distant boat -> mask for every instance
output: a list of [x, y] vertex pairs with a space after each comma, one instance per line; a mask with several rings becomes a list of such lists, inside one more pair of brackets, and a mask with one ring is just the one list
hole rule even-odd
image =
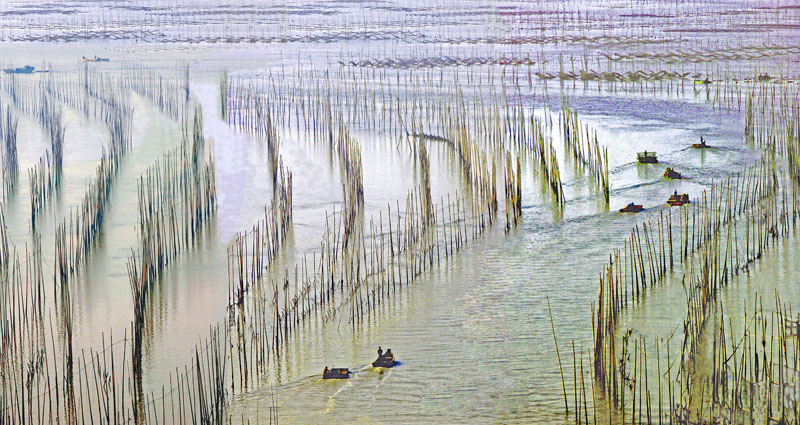
[[630, 212], [631, 213], [636, 213], [640, 212], [644, 209], [642, 205], [637, 205], [632, 202], [620, 210], [618, 210], [622, 213], [626, 213]]
[[93, 57], [95, 58], [88, 58], [84, 56], [83, 55], [82, 60], [85, 62], [110, 62], [110, 59], [96, 56]]
[[323, 379], [348, 379], [350, 373], [348, 368], [333, 368], [329, 369], [326, 367], [323, 372]]
[[664, 177], [671, 179], [682, 179], [682, 174], [676, 171], [672, 168], [671, 167], [667, 167], [664, 174]]
[[700, 143], [695, 143], [690, 146], [693, 148], [703, 149], [705, 148], [709, 148], [712, 146], [707, 145], [704, 139], [701, 137]]
[[680, 206], [689, 203], [689, 195], [687, 194], [677, 194], [677, 192], [676, 192], [672, 195], [671, 195], [667, 202], [668, 205], [673, 206]]
[[637, 159], [639, 163], [648, 164], [654, 163], [658, 163], [658, 160], [655, 152], [651, 152], [643, 151], [645, 152], [641, 152], [637, 153]]
[[12, 68], [4, 69], [4, 72], [8, 74], [29, 74], [33, 73], [35, 68], [34, 67], [29, 65], [26, 65], [22, 68]]

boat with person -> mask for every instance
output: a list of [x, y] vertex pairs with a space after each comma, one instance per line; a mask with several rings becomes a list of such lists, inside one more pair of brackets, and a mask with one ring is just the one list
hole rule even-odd
[[649, 164], [658, 163], [658, 161], [657, 156], [655, 152], [651, 152], [646, 151], [637, 153], [637, 159], [639, 163], [645, 164]]
[[644, 209], [642, 205], [637, 205], [632, 202], [623, 208], [619, 210], [622, 213], [636, 213], [640, 212]]
[[395, 357], [391, 350], [392, 349], [387, 349], [384, 353], [380, 347], [378, 349], [378, 357], [372, 364], [373, 367], [378, 368], [390, 368], [396, 365]]
[[678, 194], [676, 190], [672, 196], [667, 200], [667, 204], [671, 206], [680, 206], [686, 204], [690, 202], [688, 194]]
[[701, 135], [700, 139], [700, 143], [695, 143], [691, 145], [692, 148], [701, 149], [709, 148], [712, 146], [707, 145], [703, 137]]
[[664, 176], [665, 178], [674, 179], [682, 179], [682, 174], [676, 171], [672, 168], [671, 167], [667, 167], [665, 171]]
[[348, 368], [330, 368], [330, 369], [326, 366], [323, 372], [323, 379], [348, 379], [350, 372]]

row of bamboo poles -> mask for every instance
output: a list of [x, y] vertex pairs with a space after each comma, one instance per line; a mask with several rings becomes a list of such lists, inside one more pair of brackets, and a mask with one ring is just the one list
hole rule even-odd
[[84, 104], [89, 104], [88, 99], [93, 98], [97, 104], [96, 116], [104, 120], [110, 135], [108, 143], [103, 149], [100, 162], [96, 167], [94, 178], [89, 184], [78, 206], [70, 209], [69, 216], [56, 223], [55, 233], [55, 247], [54, 284], [63, 288], [69, 281], [70, 276], [76, 273], [85, 264], [94, 245], [100, 234], [107, 204], [113, 182], [118, 170], [121, 159], [132, 147], [133, 112], [128, 99], [124, 92], [111, 89], [107, 90], [113, 82], [100, 76], [86, 73], [82, 79], [83, 87]]
[[[699, 63], [727, 58], [719, 55], [728, 51], [749, 53], [781, 48], [780, 37], [764, 35], [761, 27], [749, 28], [751, 22], [779, 23], [792, 18], [791, 10], [747, 6], [745, 14], [727, 3], [679, 3], [659, 1], [642, 6], [627, 4], [622, 7], [587, 9], [579, 2], [542, 4], [523, 12], [503, 12], [503, 20], [510, 25], [528, 25], [511, 34], [491, 26], [491, 16], [474, 28], [463, 26], [452, 30], [447, 26], [449, 13], [431, 16], [430, 23], [406, 22], [389, 32], [376, 30], [400, 19], [401, 10], [390, 11], [362, 9], [352, 9], [335, 18], [331, 25], [344, 25], [348, 22], [358, 22], [346, 31], [336, 31], [328, 27], [314, 27], [315, 20], [307, 14], [268, 15], [274, 11], [266, 5], [238, 5], [223, 9], [197, 5], [183, 14], [163, 19], [156, 10], [145, 7], [128, 9], [109, 14], [100, 7], [94, 6], [77, 14], [27, 17], [11, 13], [2, 30], [3, 41], [67, 43], [89, 43], [101, 40], [120, 40], [125, 43], [169, 47], [173, 45], [290, 45], [316, 43], [335, 44], [349, 41], [390, 40], [399, 43], [416, 57], [451, 55], [469, 45], [494, 50], [517, 50], [550, 52], [544, 47], [556, 44], [587, 46], [586, 61], [606, 55], [612, 60], [623, 62]], [[745, 40], [730, 42], [719, 34], [732, 31], [742, 35]], [[470, 11], [435, 2], [435, 7], [467, 15]], [[661, 29], [677, 29], [688, 32], [692, 36], [680, 37]], [[426, 26], [439, 27], [440, 31], [422, 32]], [[356, 51], [370, 59], [373, 55], [356, 47]], [[580, 60], [579, 48], [569, 51]], [[546, 58], [535, 57], [537, 65]], [[176, 1], [170, 7], [181, 7]], [[396, 62], [405, 59], [392, 57]]]
[[[10, 244], [3, 214], [0, 210], [0, 318], [2, 322], [0, 356], [0, 422], [14, 424], [51, 423], [135, 423], [140, 424], [175, 423], [221, 423], [225, 421], [226, 397], [224, 386], [226, 372], [224, 351], [226, 334], [212, 328], [208, 339], [197, 346], [191, 364], [169, 374], [169, 386], [145, 395], [142, 385], [141, 363], [143, 334], [141, 320], [135, 320], [130, 333], [121, 340], [104, 339], [101, 351], [75, 350], [72, 340], [72, 298], [69, 277], [84, 263], [99, 233], [107, 197], [121, 157], [131, 148], [132, 110], [118, 78], [85, 70], [80, 79], [71, 80], [58, 72], [39, 86], [49, 96], [82, 111], [89, 117], [105, 121], [111, 137], [80, 206], [57, 226], [55, 242], [56, 250], [54, 298], [56, 302], [49, 306], [45, 301], [44, 276], [39, 235], [34, 234], [33, 248], [26, 246], [23, 255]], [[200, 225], [212, 212], [215, 201], [213, 159], [203, 164], [204, 139], [197, 129], [202, 128], [201, 112], [197, 111], [191, 130], [184, 126], [184, 149], [180, 151], [183, 163], [198, 170], [191, 174], [199, 179], [174, 190], [157, 195], [164, 203], [170, 196], [183, 191], [194, 210], [182, 217], [189, 224], [180, 230], [196, 235]]]
[[335, 210], [328, 222], [318, 257], [315, 252], [310, 260], [305, 257], [292, 271], [287, 269], [280, 280], [274, 278], [278, 271], [268, 265], [271, 286], [261, 285], [252, 286], [253, 293], [237, 308], [231, 331], [230, 362], [233, 373], [230, 384], [233, 391], [244, 391], [260, 382], [258, 378], [269, 371], [269, 360], [279, 359], [295, 332], [305, 332], [306, 326], [319, 326], [345, 318], [354, 328], [377, 310], [384, 301], [413, 282], [427, 270], [446, 261], [485, 230], [478, 212], [470, 209], [472, 203], [460, 198], [456, 202], [442, 199], [440, 205], [430, 212], [423, 210], [422, 191], [418, 189], [409, 193], [405, 212], [399, 212], [399, 206], [387, 206], [387, 215], [379, 214], [378, 220], [371, 219], [368, 231], [344, 247], [343, 212]]
[[[236, 238], [228, 253], [235, 252], [232, 264], [229, 257], [229, 279], [238, 305], [232, 312], [231, 341], [235, 341], [230, 350], [233, 391], [243, 391], [259, 382], [258, 378], [269, 371], [269, 360], [280, 357], [292, 335], [312, 322], [320, 326], [338, 319], [346, 319], [355, 327], [378, 308], [382, 302], [431, 267], [450, 257], [470, 240], [480, 235], [492, 221], [497, 208], [494, 184], [494, 167], [489, 168], [487, 155], [476, 148], [464, 126], [450, 128], [454, 136], [450, 151], [462, 166], [462, 173], [474, 196], [469, 199], [443, 200], [436, 206], [431, 197], [427, 144], [430, 137], [416, 130], [414, 119], [408, 118], [405, 140], [420, 172], [420, 185], [408, 194], [403, 213], [399, 202], [377, 217], [371, 217], [368, 230], [363, 228], [363, 186], [358, 141], [351, 136], [342, 113], [335, 111], [335, 93], [327, 98], [319, 93], [307, 97], [308, 106], [289, 112], [285, 100], [270, 97], [270, 89], [228, 80], [220, 83], [220, 90], [226, 90], [225, 115], [229, 125], [266, 141], [267, 145], [277, 146], [276, 126], [291, 123], [281, 118], [291, 113], [303, 115], [303, 130], [329, 151], [338, 163], [343, 187], [343, 206], [326, 217], [326, 228], [319, 251], [298, 262], [293, 272], [287, 267], [281, 279], [271, 261], [258, 261], [262, 248], [277, 246], [272, 241], [280, 241], [279, 235], [266, 238], [260, 248], [251, 241], [242, 248], [242, 238]], [[243, 300], [235, 294], [246, 292], [241, 270], [252, 270], [259, 265], [266, 270], [245, 273], [272, 283], [252, 286]], [[519, 198], [518, 183], [511, 182]], [[252, 247], [248, 259], [247, 246]]]
[[596, 131], [590, 131], [589, 125], [582, 126], [576, 111], [570, 109], [568, 102], [564, 99], [559, 117], [565, 146], [577, 163], [587, 168], [589, 172], [603, 192], [606, 202], [609, 202], [608, 156], [607, 147], [601, 147], [598, 141]]
[[3, 181], [2, 188], [2, 198], [5, 199], [15, 189], [19, 171], [19, 167], [17, 151], [17, 127], [18, 121], [16, 114], [12, 113], [11, 108], [5, 108], [0, 103], [0, 157], [2, 157], [2, 177]]
[[[694, 289], [687, 301], [692, 304], [686, 321], [697, 334], [692, 339], [697, 342], [682, 366], [697, 375], [686, 377], [681, 397], [676, 403], [681, 418], [687, 422], [721, 418], [730, 423], [797, 423], [800, 418], [798, 368], [800, 357], [800, 340], [797, 333], [800, 319], [781, 299], [776, 290], [775, 304], [771, 311], [764, 307], [762, 298], [756, 294], [752, 301], [752, 311], [749, 315], [746, 306], [740, 335], [736, 335], [732, 317], [717, 303], [714, 291], [709, 289], [713, 284], [704, 272], [693, 278]], [[710, 367], [706, 370], [698, 370], [690, 365], [699, 355], [698, 350], [710, 353]]]
[[253, 286], [263, 284], [267, 277], [266, 273], [276, 257], [289, 229], [292, 215], [292, 187], [291, 172], [285, 171], [282, 162], [279, 167], [279, 184], [269, 207], [264, 206], [264, 219], [253, 225], [250, 231], [237, 233], [227, 250], [228, 286], [228, 306], [240, 305], [244, 303], [246, 292]]
[[504, 182], [505, 196], [506, 231], [510, 230], [512, 223], [515, 227], [522, 214], [521, 178], [520, 158], [516, 157], [516, 172], [513, 168], [510, 153], [506, 161], [506, 173]]
[[[101, 350], [73, 348], [73, 300], [68, 287], [60, 295], [57, 305], [48, 307], [44, 301], [46, 288], [40, 240], [37, 235], [31, 244], [6, 256], [7, 251], [1, 251], [5, 259], [0, 266], [0, 314], [4, 328], [0, 336], [0, 422], [5, 424], [86, 423], [110, 424], [225, 423], [226, 395], [224, 389], [226, 366], [224, 361], [225, 334], [217, 328], [211, 329], [207, 339], [197, 345], [190, 364], [170, 372], [169, 386], [147, 394], [141, 393], [141, 377], [134, 368], [135, 346], [127, 331], [123, 339], [115, 341], [113, 333], [104, 337]], [[0, 246], [8, 247], [9, 243], [4, 223], [0, 221]]]
[[205, 139], [202, 126], [202, 111], [197, 107], [195, 111], [190, 131], [188, 123], [184, 122], [183, 141], [180, 146], [168, 152], [156, 161], [138, 181], [137, 190], [139, 203], [137, 232], [140, 238], [139, 246], [134, 250], [128, 261], [128, 273], [137, 312], [146, 308], [146, 294], [151, 285], [157, 281], [162, 272], [182, 251], [191, 249], [199, 238], [202, 230], [212, 218], [216, 209], [215, 165], [212, 153], [205, 157]]
[[123, 88], [128, 89], [151, 101], [164, 113], [177, 121], [191, 112], [187, 107], [190, 96], [189, 85], [189, 67], [186, 63], [178, 69], [167, 72], [131, 62], [124, 62], [121, 81]]
[[[81, 73], [75, 75], [58, 72], [49, 73], [35, 84], [31, 82], [21, 82], [15, 78], [6, 79], [4, 88], [13, 94], [12, 99], [17, 109], [36, 117], [50, 139], [50, 146], [37, 164], [28, 170], [30, 187], [31, 221], [34, 230], [36, 225], [36, 218], [54, 195], [59, 185], [63, 161], [64, 125], [62, 121], [62, 108], [59, 102], [84, 113], [88, 118], [99, 119], [106, 124], [111, 138], [105, 152], [110, 158], [117, 158], [124, 154], [130, 144], [132, 109], [129, 105], [126, 93], [118, 88], [119, 79], [106, 74], [84, 68]], [[10, 161], [16, 164], [16, 121], [9, 110], [7, 118], [8, 126], [14, 128], [14, 132], [6, 135]], [[5, 182], [12, 185], [15, 179], [11, 178]], [[100, 168], [108, 168], [101, 164]]]
[[[333, 140], [333, 132], [324, 124], [331, 120], [332, 106], [344, 102], [347, 106], [341, 110], [338, 119], [347, 123], [348, 127], [412, 136], [425, 141], [444, 142], [450, 145], [461, 160], [463, 173], [476, 190], [476, 199], [491, 196], [491, 161], [505, 163], [506, 151], [532, 150], [540, 162], [549, 187], [555, 195], [554, 200], [563, 205], [564, 195], [555, 151], [552, 147], [550, 128], [544, 125], [529, 112], [515, 106], [511, 97], [506, 94], [504, 85], [492, 80], [490, 94], [477, 93], [473, 98], [464, 95], [458, 84], [458, 76], [452, 87], [443, 82], [440, 73], [436, 79], [434, 73], [416, 75], [379, 73], [372, 72], [371, 78], [377, 82], [375, 89], [368, 89], [364, 84], [371, 76], [362, 70], [340, 69], [337, 75], [310, 73], [297, 75], [295, 87], [278, 86], [272, 81], [245, 81], [233, 77], [224, 85], [228, 91], [230, 100], [226, 108], [228, 122], [235, 127], [255, 127], [259, 121], [258, 117], [247, 113], [254, 92], [263, 93], [266, 98], [261, 103], [275, 125], [300, 128], [316, 133], [322, 138]], [[427, 87], [436, 84], [445, 84], [443, 88], [452, 97], [420, 96], [419, 87]]]
[[[238, 92], [239, 97], [236, 101], [240, 115], [245, 118], [235, 122], [228, 122], [234, 129], [248, 134], [266, 145], [269, 156], [268, 161], [272, 177], [272, 199], [269, 206], [264, 205], [264, 219], [253, 225], [250, 231], [238, 232], [227, 249], [228, 289], [228, 308], [244, 305], [246, 293], [254, 286], [262, 287], [266, 278], [266, 273], [272, 264], [289, 230], [292, 214], [292, 174], [285, 166], [280, 155], [280, 139], [266, 105], [267, 99], [261, 94], [251, 90]], [[233, 101], [227, 87], [228, 77], [227, 72], [223, 72], [219, 81], [220, 109], [223, 118], [227, 119], [228, 104]], [[237, 321], [243, 320], [242, 310], [231, 311]]]
[[[166, 268], [183, 252], [191, 249], [201, 237], [201, 233], [215, 215], [217, 201], [213, 152], [207, 149], [203, 128], [202, 110], [196, 105], [191, 123], [186, 117], [183, 123], [183, 140], [179, 147], [166, 153], [140, 177], [137, 188], [139, 202], [137, 231], [141, 240], [128, 259], [127, 266], [134, 308], [134, 319], [132, 325], [132, 355], [131, 359], [135, 399], [134, 422], [145, 423], [147, 402], [142, 385], [144, 340], [150, 325], [148, 319], [150, 291]], [[226, 406], [225, 381], [226, 367], [224, 347], [228, 344], [220, 341], [218, 331], [212, 331], [212, 351], [206, 355], [213, 360], [210, 364], [200, 365], [200, 354], [196, 353], [197, 381], [202, 383], [205, 379], [211, 399], [200, 398], [198, 406], [192, 406], [192, 412], [198, 412], [201, 417], [191, 419], [204, 423], [222, 423]], [[204, 367], [208, 375], [204, 378], [200, 374]], [[227, 341], [227, 332], [222, 338]]]
[[35, 230], [37, 216], [45, 207], [48, 201], [54, 196], [60, 185], [63, 163], [64, 125], [62, 121], [62, 112], [61, 105], [42, 91], [40, 106], [36, 111], [39, 122], [45, 129], [49, 137], [50, 147], [40, 159], [38, 164], [28, 170], [30, 186], [31, 225]]

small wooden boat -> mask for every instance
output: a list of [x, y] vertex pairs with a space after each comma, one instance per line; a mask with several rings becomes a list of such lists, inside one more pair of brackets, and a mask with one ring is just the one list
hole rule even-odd
[[673, 206], [680, 206], [686, 204], [690, 202], [688, 194], [677, 194], [677, 192], [670, 196], [670, 197], [667, 202], [668, 205]]
[[29, 74], [33, 73], [35, 68], [34, 67], [29, 65], [26, 65], [22, 68], [12, 68], [4, 69], [4, 72], [8, 74]]
[[637, 158], [639, 163], [646, 164], [658, 163], [658, 160], [655, 152], [651, 152], [643, 151], [645, 152], [641, 152], [637, 153]]
[[674, 179], [681, 179], [682, 175], [671, 167], [667, 167], [665, 171], [664, 176], [665, 178]]
[[108, 58], [104, 58], [96, 56], [93, 57], [95, 58], [88, 58], [84, 56], [83, 55], [82, 60], [85, 62], [108, 62], [111, 60]]
[[695, 143], [690, 146], [693, 148], [700, 149], [709, 148], [712, 146], [707, 145], [704, 139], [701, 137], [700, 143]]
[[642, 205], [637, 205], [632, 202], [620, 210], [618, 210], [622, 213], [626, 213], [630, 212], [631, 213], [636, 213], [640, 212], [644, 209]]
[[396, 365], [394, 354], [387, 350], [388, 351], [377, 358], [372, 364], [373, 367], [380, 368], [390, 368]]
[[323, 372], [323, 379], [348, 379], [350, 373], [348, 368], [333, 368], [329, 369], [326, 367]]

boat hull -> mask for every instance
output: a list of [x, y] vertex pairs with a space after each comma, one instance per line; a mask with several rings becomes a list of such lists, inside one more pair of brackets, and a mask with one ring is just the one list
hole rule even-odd
[[658, 163], [658, 161], [657, 156], [655, 152], [640, 152], [638, 153], [637, 154], [637, 161], [642, 164], [653, 164]]
[[688, 194], [683, 194], [679, 195], [673, 195], [668, 199], [667, 204], [670, 206], [681, 206], [690, 202]]
[[395, 366], [396, 362], [394, 357], [393, 355], [389, 357], [383, 356], [379, 358], [372, 363], [372, 366], [378, 368], [390, 368]]
[[345, 368], [333, 368], [323, 373], [323, 379], [348, 379], [350, 374], [349, 369]]

